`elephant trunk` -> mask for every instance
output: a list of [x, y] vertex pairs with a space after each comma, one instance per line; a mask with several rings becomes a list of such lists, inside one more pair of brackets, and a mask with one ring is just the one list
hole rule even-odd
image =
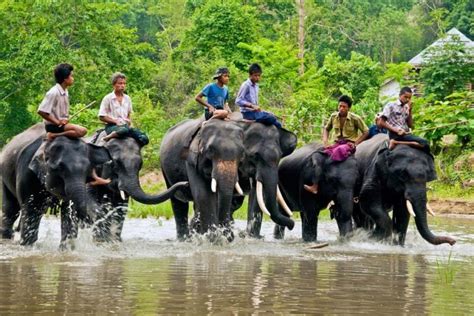
[[445, 236], [437, 236], [432, 233], [428, 227], [427, 221], [426, 210], [427, 200], [426, 193], [426, 189], [419, 189], [415, 191], [412, 191], [407, 190], [405, 194], [405, 198], [410, 201], [414, 208], [414, 212], [416, 215], [415, 220], [417, 228], [423, 238], [430, 243], [436, 245], [447, 243], [453, 245], [457, 242], [453, 238]]
[[98, 213], [99, 208], [93, 199], [88, 197], [85, 179], [76, 179], [65, 184], [65, 191], [66, 197], [74, 204], [74, 209], [77, 213], [78, 218], [83, 219], [89, 219], [93, 222], [97, 220], [99, 214]]
[[[257, 181], [262, 183], [263, 198], [264, 202], [266, 208], [270, 214], [271, 219], [278, 225], [288, 227], [291, 231], [294, 227], [294, 221], [291, 219], [283, 215], [280, 211], [277, 204], [277, 194], [278, 176], [278, 172], [277, 168], [269, 168], [264, 171], [257, 173]], [[257, 191], [257, 198], [259, 194]]]
[[234, 189], [237, 182], [237, 177], [238, 165], [236, 160], [218, 160], [213, 163], [212, 177], [214, 185], [213, 186], [215, 192], [217, 192], [217, 212], [219, 224], [227, 225], [231, 220], [231, 206]]
[[155, 195], [151, 195], [144, 192], [140, 184], [139, 180], [138, 175], [121, 175], [119, 179], [123, 179], [119, 185], [119, 189], [124, 191], [128, 194], [135, 200], [141, 203], [146, 204], [158, 204], [163, 202], [167, 200], [172, 197], [177, 190], [186, 186], [187, 186], [187, 182], [179, 182], [173, 185], [169, 188], [163, 192]]
[[353, 230], [352, 224], [353, 202], [353, 193], [352, 189], [343, 189], [345, 190], [340, 190], [337, 194], [335, 202], [336, 206], [336, 213], [335, 217], [339, 228], [340, 236], [345, 236]]

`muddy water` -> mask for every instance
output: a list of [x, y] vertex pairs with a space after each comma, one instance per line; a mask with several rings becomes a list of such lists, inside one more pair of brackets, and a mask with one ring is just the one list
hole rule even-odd
[[[272, 223], [266, 222], [263, 226], [264, 240], [252, 240], [238, 237], [232, 244], [211, 245], [202, 240], [180, 243], [174, 241], [175, 231], [173, 221], [158, 221], [154, 219], [127, 220], [124, 228], [122, 245], [96, 246], [91, 240], [90, 231], [81, 231], [75, 252], [62, 253], [57, 250], [59, 239], [59, 221], [53, 217], [42, 221], [40, 232], [40, 239], [34, 247], [25, 249], [14, 242], [0, 242], [0, 315], [17, 314], [75, 315], [116, 313], [121, 315], [186, 314], [243, 314], [275, 313], [374, 314], [470, 314], [474, 309], [474, 218], [440, 218], [431, 221], [434, 232], [451, 234], [459, 240], [455, 246], [432, 246], [423, 241], [411, 223], [405, 248], [383, 245], [370, 240], [361, 231], [348, 243], [339, 243], [336, 238], [337, 230], [335, 222], [320, 222], [319, 240], [331, 244], [326, 248], [314, 250], [300, 241], [300, 224], [281, 241], [272, 240]], [[236, 223], [237, 229], [244, 229], [245, 223], [241, 221]]]

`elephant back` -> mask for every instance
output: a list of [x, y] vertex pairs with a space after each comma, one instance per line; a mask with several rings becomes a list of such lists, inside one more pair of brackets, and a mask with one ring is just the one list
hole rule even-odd
[[14, 179], [14, 175], [16, 172], [17, 166], [17, 162], [18, 158], [24, 149], [39, 139], [45, 137], [46, 133], [43, 123], [38, 123], [29, 128], [21, 133], [15, 136], [9, 143], [4, 146], [0, 155], [0, 169], [3, 180], [5, 182], [9, 179]]
[[365, 141], [358, 145], [356, 150], [355, 157], [357, 161], [359, 172], [361, 175], [365, 171], [375, 158], [380, 149], [384, 148], [386, 145], [386, 143], [389, 139], [386, 134], [378, 134], [366, 141]]

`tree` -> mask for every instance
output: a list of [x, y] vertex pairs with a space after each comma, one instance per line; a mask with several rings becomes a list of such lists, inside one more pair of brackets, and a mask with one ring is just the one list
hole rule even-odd
[[426, 94], [433, 94], [439, 100], [443, 100], [445, 96], [449, 95], [456, 91], [460, 91], [465, 90], [468, 83], [472, 83], [474, 76], [474, 50], [464, 45], [457, 36], [453, 36], [449, 41], [445, 42], [443, 46], [438, 46], [428, 50], [424, 56], [426, 62], [421, 71], [421, 79], [424, 84], [424, 90]]

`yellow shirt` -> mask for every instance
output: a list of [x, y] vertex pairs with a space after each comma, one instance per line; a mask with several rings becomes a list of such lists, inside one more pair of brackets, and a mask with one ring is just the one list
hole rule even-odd
[[327, 131], [333, 130], [331, 137], [331, 142], [341, 139], [345, 139], [354, 142], [358, 139], [360, 135], [368, 131], [368, 128], [360, 116], [349, 111], [346, 120], [341, 131], [341, 127], [339, 113], [335, 112], [331, 115], [329, 120], [325, 127]]

